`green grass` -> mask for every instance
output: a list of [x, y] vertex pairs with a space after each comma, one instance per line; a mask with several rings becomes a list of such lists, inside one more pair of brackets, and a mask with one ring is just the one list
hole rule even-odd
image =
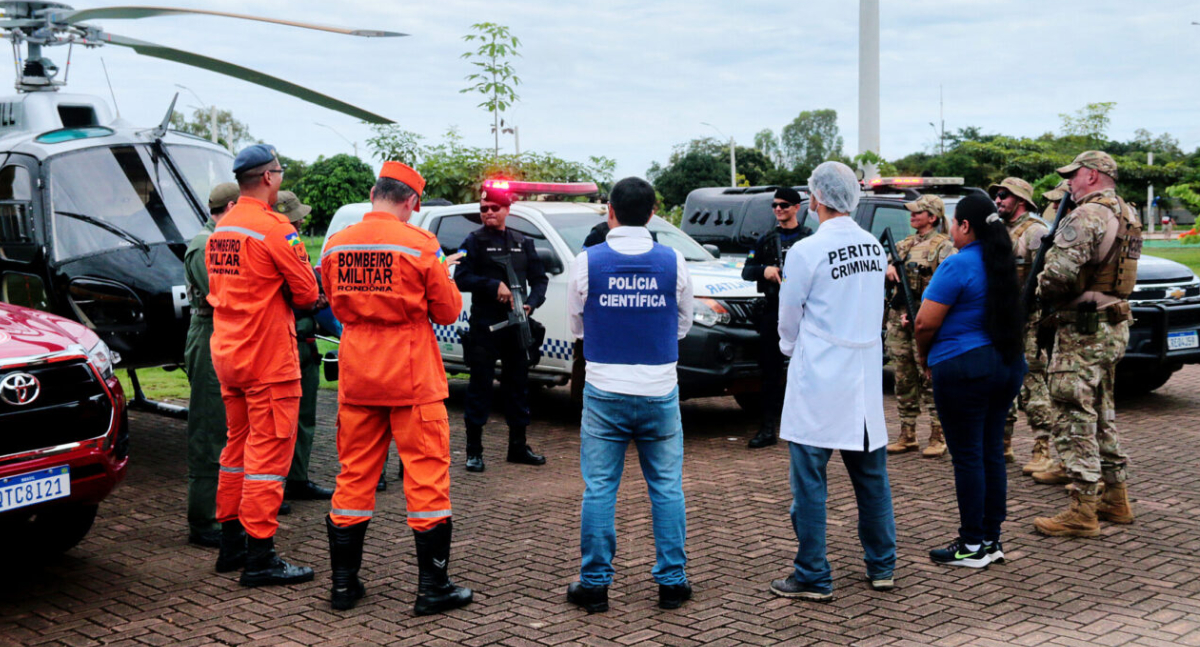
[[1200, 274], [1200, 246], [1180, 246], [1178, 247], [1156, 247], [1145, 250], [1147, 254], [1175, 261], [1185, 265], [1195, 273]]
[[[190, 396], [190, 390], [186, 375], [181, 368], [169, 371], [161, 367], [137, 369], [137, 374], [141, 385], [148, 398], [156, 400], [188, 400]], [[132, 399], [134, 391], [126, 370], [118, 370], [116, 373], [121, 383], [127, 398]]]

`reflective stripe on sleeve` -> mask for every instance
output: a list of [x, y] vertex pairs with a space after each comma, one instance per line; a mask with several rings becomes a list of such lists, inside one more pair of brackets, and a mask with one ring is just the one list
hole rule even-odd
[[222, 465], [219, 467], [219, 471], [229, 473], [244, 473], [244, 468], [240, 467], [229, 467]]
[[373, 517], [373, 510], [359, 510], [337, 509], [332, 509], [330, 514], [336, 515], [354, 517]]
[[246, 480], [257, 481], [265, 481], [286, 482], [286, 476], [282, 476], [270, 474], [248, 474], [244, 476]]
[[405, 246], [389, 244], [346, 244], [344, 245], [338, 245], [327, 249], [321, 258], [323, 259], [336, 252], [343, 251], [389, 251], [402, 253], [413, 256], [418, 257], [422, 255], [421, 251]]
[[445, 510], [431, 511], [407, 511], [407, 518], [415, 518], [419, 519], [424, 518], [437, 518], [451, 516], [451, 512], [450, 508]]
[[260, 241], [265, 240], [265, 235], [259, 232], [246, 228], [235, 226], [219, 226], [214, 229], [214, 233], [229, 232], [240, 233]]

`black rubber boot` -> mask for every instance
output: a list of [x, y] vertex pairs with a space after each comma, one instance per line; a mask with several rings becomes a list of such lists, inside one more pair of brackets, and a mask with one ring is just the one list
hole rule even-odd
[[235, 519], [221, 523], [221, 534], [218, 558], [215, 569], [218, 574], [242, 569], [246, 561], [247, 547], [247, 537], [239, 520]]
[[419, 587], [414, 609], [415, 615], [431, 615], [461, 607], [471, 602], [474, 594], [470, 589], [454, 585], [447, 574], [452, 532], [452, 521], [448, 520], [427, 531], [414, 531], [419, 571]]
[[777, 443], [778, 421], [774, 416], [766, 416], [763, 421], [758, 432], [748, 443], [748, 448], [760, 448], [774, 445]]
[[311, 568], [294, 566], [279, 558], [275, 552], [273, 537], [262, 539], [247, 536], [247, 548], [246, 563], [239, 582], [242, 586], [253, 587], [276, 584], [287, 585], [313, 581], [314, 573]]
[[369, 520], [345, 528], [336, 526], [327, 514], [326, 522], [330, 551], [332, 588], [331, 593], [331, 605], [334, 610], [347, 610], [353, 608], [356, 602], [365, 595], [365, 589], [358, 577], [358, 573], [361, 567], [364, 542]]
[[483, 430], [482, 426], [474, 425], [468, 423], [466, 426], [466, 451], [467, 457], [466, 470], [470, 472], [481, 472], [485, 470], [485, 466], [482, 456], [482, 436]]
[[509, 442], [506, 460], [511, 463], [534, 465], [542, 465], [546, 462], [544, 456], [534, 453], [527, 443], [526, 426], [509, 426]]

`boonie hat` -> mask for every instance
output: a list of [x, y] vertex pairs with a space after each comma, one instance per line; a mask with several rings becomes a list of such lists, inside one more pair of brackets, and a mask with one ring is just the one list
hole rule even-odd
[[277, 201], [274, 208], [279, 213], [286, 216], [291, 223], [297, 223], [301, 221], [311, 213], [311, 207], [302, 203], [296, 195], [290, 191], [280, 191], [277, 197]]
[[988, 191], [989, 195], [994, 199], [997, 192], [1002, 188], [1006, 189], [1012, 194], [1028, 203], [1035, 210], [1037, 206], [1033, 199], [1033, 189], [1031, 184], [1022, 179], [1014, 177], [1008, 177], [1000, 182], [989, 186]]
[[233, 170], [235, 174], [239, 174], [245, 171], [268, 163], [276, 159], [277, 155], [274, 147], [264, 144], [254, 144], [243, 149], [236, 157], [234, 161]]
[[[419, 198], [423, 193], [426, 183], [425, 179], [414, 169], [407, 165], [397, 161], [385, 161], [380, 172], [380, 178], [389, 178], [400, 182], [412, 188], [417, 194]], [[418, 200], [415, 211], [420, 211], [420, 200]]]
[[238, 185], [232, 182], [226, 182], [215, 185], [210, 193], [208, 200], [208, 206], [210, 210], [224, 207], [230, 202], [236, 202], [241, 194]]
[[1062, 180], [1052, 189], [1042, 193], [1042, 197], [1049, 201], [1054, 202], [1061, 201], [1069, 191], [1068, 180]]
[[909, 211], [915, 213], [925, 211], [929, 212], [938, 218], [944, 217], [944, 202], [940, 197], [932, 195], [922, 195], [916, 200], [903, 204]]
[[1068, 175], [1083, 167], [1091, 168], [1107, 175], [1114, 180], [1118, 178], [1118, 166], [1114, 159], [1105, 152], [1092, 150], [1080, 153], [1071, 164], [1057, 169], [1057, 173], [1064, 176]]

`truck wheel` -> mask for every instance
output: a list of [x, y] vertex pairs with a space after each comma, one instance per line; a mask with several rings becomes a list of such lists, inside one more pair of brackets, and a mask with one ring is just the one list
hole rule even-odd
[[1168, 365], [1145, 371], [1122, 373], [1118, 372], [1115, 385], [1116, 395], [1120, 397], [1133, 397], [1147, 394], [1165, 385], [1174, 373], [1180, 369], [1181, 365]]
[[734, 395], [735, 400], [741, 409], [749, 413], [760, 413], [763, 405], [763, 400], [761, 392], [746, 392], [740, 393]]
[[98, 510], [98, 505], [66, 504], [39, 511], [32, 517], [29, 527], [29, 536], [32, 549], [47, 555], [63, 553], [77, 545], [86, 535], [92, 526]]

